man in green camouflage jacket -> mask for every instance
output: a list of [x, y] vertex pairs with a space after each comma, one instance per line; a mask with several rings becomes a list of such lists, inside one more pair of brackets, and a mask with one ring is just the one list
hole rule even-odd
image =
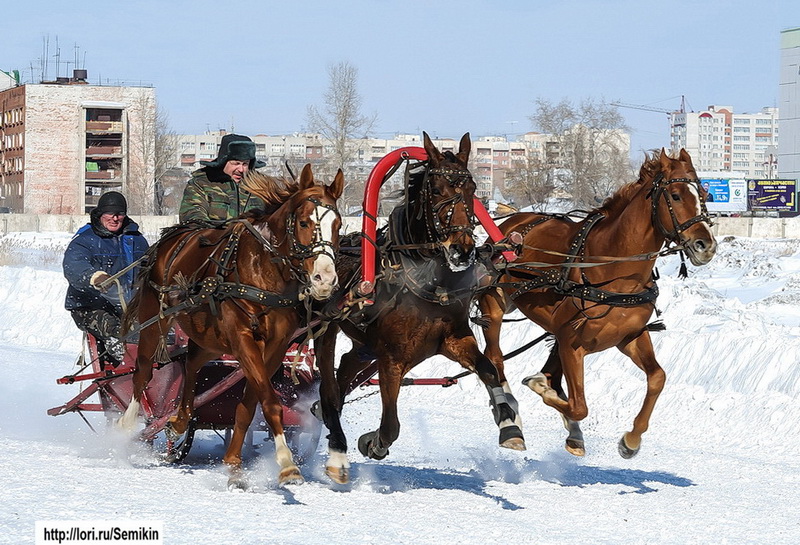
[[179, 213], [179, 218], [182, 223], [191, 221], [216, 223], [230, 220], [251, 209], [264, 207], [263, 201], [238, 186], [249, 170], [264, 167], [265, 163], [256, 159], [255, 144], [248, 136], [228, 134], [222, 138], [217, 158], [212, 161], [199, 161], [205, 167], [194, 171], [184, 191]]

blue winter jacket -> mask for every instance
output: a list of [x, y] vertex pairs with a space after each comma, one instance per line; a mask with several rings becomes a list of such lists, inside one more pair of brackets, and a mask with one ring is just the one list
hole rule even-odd
[[127, 303], [130, 299], [138, 267], [128, 272], [119, 279], [122, 289], [122, 294], [117, 293], [114, 283], [105, 295], [89, 284], [90, 278], [97, 271], [105, 271], [112, 276], [143, 256], [148, 248], [148, 243], [139, 231], [136, 223], [127, 218], [120, 233], [115, 235], [104, 229], [98, 218], [92, 213], [92, 221], [79, 229], [68, 246], [63, 259], [63, 273], [69, 284], [64, 307], [69, 310], [80, 308], [85, 309], [106, 309], [110, 311], [112, 306], [119, 315], [121, 311], [119, 300], [120, 295], [124, 296]]

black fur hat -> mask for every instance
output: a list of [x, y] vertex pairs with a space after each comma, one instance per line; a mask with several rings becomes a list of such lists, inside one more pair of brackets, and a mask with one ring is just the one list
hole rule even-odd
[[266, 166], [265, 162], [256, 159], [256, 148], [255, 144], [249, 137], [235, 134], [227, 134], [222, 138], [217, 157], [214, 161], [200, 161], [201, 165], [214, 168], [223, 168], [226, 162], [230, 160], [249, 161], [250, 170]]
[[101, 215], [105, 213], [118, 213], [127, 214], [127, 203], [125, 198], [121, 193], [114, 191], [108, 191], [101, 196], [95, 209], [97, 214]]

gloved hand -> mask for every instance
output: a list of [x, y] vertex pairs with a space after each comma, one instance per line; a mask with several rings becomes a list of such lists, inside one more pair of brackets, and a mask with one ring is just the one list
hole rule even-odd
[[90, 285], [95, 288], [102, 292], [107, 291], [108, 287], [101, 287], [100, 285], [107, 280], [111, 278], [109, 274], [104, 271], [97, 271], [92, 274], [90, 281]]

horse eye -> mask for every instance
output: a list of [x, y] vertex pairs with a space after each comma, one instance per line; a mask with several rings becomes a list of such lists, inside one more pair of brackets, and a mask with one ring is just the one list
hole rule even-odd
[[440, 190], [438, 188], [434, 187], [432, 190], [433, 195], [438, 196], [439, 196], [442, 194]]
[[300, 227], [303, 228], [308, 228], [309, 226], [309, 222], [304, 220], [301, 220], [299, 223]]
[[680, 201], [680, 196], [676, 193], [674, 193], [670, 195], [674, 201]]

